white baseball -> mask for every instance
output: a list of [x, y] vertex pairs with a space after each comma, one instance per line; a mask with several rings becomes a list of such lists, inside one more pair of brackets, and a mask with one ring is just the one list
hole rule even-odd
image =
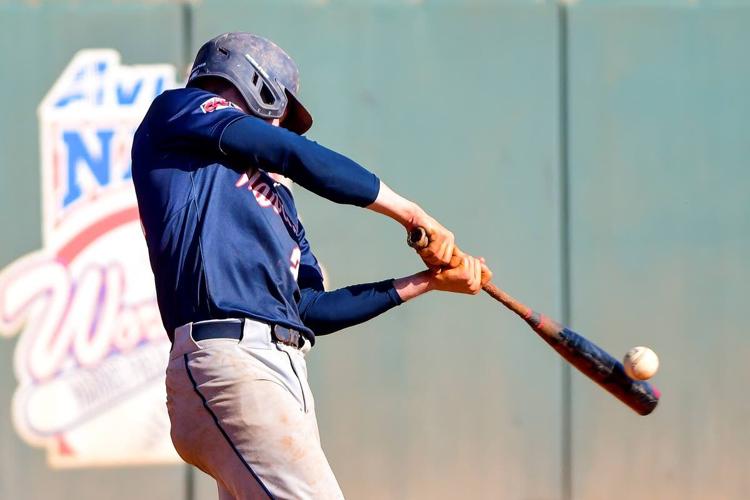
[[627, 352], [623, 360], [623, 364], [626, 374], [633, 379], [642, 380], [650, 379], [657, 372], [659, 365], [659, 361], [658, 357], [654, 351], [647, 347], [639, 346], [631, 349]]

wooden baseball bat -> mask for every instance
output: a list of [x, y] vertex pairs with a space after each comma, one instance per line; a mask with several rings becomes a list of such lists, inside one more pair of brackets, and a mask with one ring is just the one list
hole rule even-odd
[[[615, 358], [586, 338], [528, 307], [505, 292], [489, 281], [483, 288], [486, 293], [525, 320], [528, 325], [548, 344], [566, 360], [589, 378], [641, 415], [648, 415], [656, 408], [661, 394], [656, 388], [647, 382], [632, 379], [625, 373], [623, 365]], [[418, 227], [409, 232], [407, 241], [410, 246], [416, 249], [424, 248], [430, 243], [425, 229]]]

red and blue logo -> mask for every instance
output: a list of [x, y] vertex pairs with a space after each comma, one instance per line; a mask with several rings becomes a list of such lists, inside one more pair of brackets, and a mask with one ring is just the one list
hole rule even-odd
[[[12, 403], [13, 422], [21, 437], [32, 445], [46, 447], [51, 465], [64, 466], [165, 462], [178, 460], [170, 441], [163, 380], [169, 345], [160, 320], [146, 247], [141, 231], [130, 169], [130, 150], [134, 132], [153, 99], [163, 91], [175, 86], [175, 68], [170, 65], [123, 66], [115, 50], [99, 49], [78, 52], [39, 106], [43, 219], [41, 249], [20, 258], [0, 272], [0, 336], [18, 336], [13, 367], [18, 384]], [[124, 427], [129, 432], [111, 432]]]

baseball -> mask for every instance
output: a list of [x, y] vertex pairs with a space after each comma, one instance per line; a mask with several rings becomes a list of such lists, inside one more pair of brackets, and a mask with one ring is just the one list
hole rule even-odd
[[647, 347], [639, 346], [631, 349], [627, 352], [623, 360], [623, 363], [626, 374], [633, 379], [642, 380], [650, 379], [657, 372], [659, 365], [658, 357], [654, 351]]

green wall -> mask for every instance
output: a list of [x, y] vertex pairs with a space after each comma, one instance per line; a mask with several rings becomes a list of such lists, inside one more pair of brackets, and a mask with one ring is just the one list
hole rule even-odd
[[[750, 293], [750, 172], [743, 168], [749, 155], [750, 77], [750, 2], [581, 2], [567, 6], [537, 1], [207, 1], [184, 5], [173, 2], [0, 2], [1, 89], [14, 96], [0, 125], [0, 267], [40, 246], [39, 151], [36, 106], [78, 48], [109, 47], [121, 51], [124, 64], [172, 63], [182, 72], [202, 41], [223, 31], [246, 30], [269, 36], [290, 52], [302, 70], [302, 97], [317, 121], [308, 136], [367, 165], [398, 191], [415, 200], [455, 232], [463, 248], [488, 258], [499, 284], [533, 306], [566, 321], [617, 356], [633, 345], [649, 344], [660, 354], [663, 369], [655, 380], [665, 396], [654, 415], [640, 418], [567, 366], [517, 319], [486, 298], [427, 295], [362, 326], [320, 340], [308, 359], [324, 448], [348, 498], [619, 499], [740, 499], [750, 497], [750, 436], [745, 427], [750, 408], [745, 363], [750, 345], [744, 334], [742, 302]], [[181, 466], [51, 470], [42, 451], [20, 441], [6, 412], [0, 412], [0, 499], [203, 499], [217, 496], [210, 478]], [[335, 286], [411, 273], [421, 266], [403, 243], [403, 230], [371, 212], [333, 205], [296, 188], [296, 195], [311, 242]], [[11, 364], [16, 340], [0, 338], [0, 400], [8, 405], [16, 385]]]
[[651, 344], [661, 356], [662, 372], [656, 380], [664, 393], [662, 405], [652, 416], [636, 423], [579, 379], [574, 380], [573, 470], [576, 499], [601, 499], [613, 491], [629, 491], [629, 496], [644, 498], [724, 499], [750, 498], [750, 434], [744, 424], [750, 411], [749, 393], [742, 388], [750, 377], [745, 362], [750, 351], [744, 311], [750, 292], [750, 177], [746, 162], [750, 159], [749, 112], [750, 61], [745, 54], [750, 41], [750, 9], [743, 7], [656, 7], [645, 9], [629, 5], [583, 7], [570, 10], [570, 137], [572, 276], [573, 324], [587, 332], [604, 333], [607, 347], [622, 353], [632, 344]]

